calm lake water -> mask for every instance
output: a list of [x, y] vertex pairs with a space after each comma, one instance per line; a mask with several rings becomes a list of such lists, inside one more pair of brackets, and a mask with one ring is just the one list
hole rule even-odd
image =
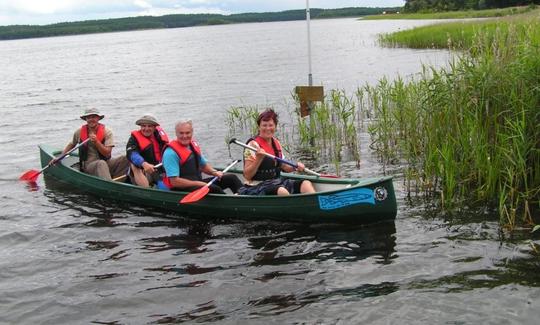
[[[284, 113], [290, 104], [293, 86], [307, 84], [306, 22], [280, 22], [102, 34], [0, 42], [0, 144], [5, 151], [0, 167], [0, 324], [138, 324], [198, 322], [226, 324], [537, 324], [540, 314], [540, 261], [525, 238], [502, 239], [496, 218], [486, 223], [486, 216], [470, 213], [448, 218], [441, 214], [425, 212], [424, 203], [406, 200], [398, 167], [395, 171], [399, 210], [396, 222], [354, 227], [312, 226], [266, 221], [255, 222], [229, 221], [224, 215], [208, 222], [184, 218], [172, 219], [170, 214], [89, 197], [50, 179], [40, 178], [38, 191], [31, 191], [16, 179], [26, 170], [39, 167], [37, 144], [44, 143], [64, 146], [80, 123], [79, 114], [88, 106], [99, 106], [116, 135], [116, 155], [122, 152], [135, 120], [145, 112], [153, 112], [171, 135], [175, 121], [186, 116], [194, 119], [196, 136], [214, 165], [223, 165], [231, 159], [224, 141], [227, 131], [224, 114], [229, 107], [243, 105], [272, 106]], [[346, 90], [350, 95], [359, 86], [376, 83], [380, 78], [410, 77], [420, 72], [423, 63], [441, 67], [450, 59], [446, 51], [380, 48], [375, 35], [429, 23], [425, 21], [359, 21], [352, 19], [312, 20], [312, 52], [314, 84]], [[360, 171], [346, 162], [344, 173], [357, 177], [382, 175], [382, 166], [365, 150]], [[370, 140], [363, 134], [363, 149]]]

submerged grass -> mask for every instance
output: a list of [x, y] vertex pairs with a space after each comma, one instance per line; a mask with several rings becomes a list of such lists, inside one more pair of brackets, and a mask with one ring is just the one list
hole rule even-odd
[[[444, 208], [453, 208], [465, 201], [497, 206], [503, 224], [512, 229], [519, 223], [533, 224], [533, 213], [540, 210], [540, 81], [540, 24], [537, 11], [535, 16], [520, 18], [461, 25], [455, 24], [432, 27], [430, 32], [422, 28], [419, 35], [440, 33], [450, 27], [459, 32], [459, 26], [465, 26], [460, 32], [461, 37], [448, 38], [446, 45], [457, 44], [465, 51], [451, 63], [449, 68], [440, 70], [426, 68], [419, 79], [406, 83], [401, 80], [390, 83], [382, 80], [377, 86], [365, 89], [368, 95], [374, 97], [376, 121], [370, 129], [376, 144], [376, 149], [384, 159], [392, 159], [397, 151], [407, 163], [406, 176], [427, 194], [439, 191]], [[421, 43], [414, 40], [414, 47]], [[425, 44], [433, 42], [431, 37]]]

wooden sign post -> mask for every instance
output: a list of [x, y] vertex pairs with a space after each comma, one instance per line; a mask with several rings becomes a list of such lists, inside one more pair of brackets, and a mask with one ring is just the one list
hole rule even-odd
[[304, 117], [310, 115], [313, 102], [317, 101], [322, 102], [324, 98], [324, 93], [323, 86], [296, 86], [295, 91], [299, 98], [300, 102], [300, 113], [301, 117]]

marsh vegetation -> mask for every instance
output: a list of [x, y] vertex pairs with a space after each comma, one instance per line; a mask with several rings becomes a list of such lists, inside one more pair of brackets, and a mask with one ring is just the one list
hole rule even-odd
[[[381, 42], [387, 46], [442, 47], [455, 51], [456, 55], [447, 68], [437, 69], [426, 66], [418, 76], [412, 79], [379, 80], [378, 84], [361, 87], [351, 96], [340, 90], [329, 90], [323, 103], [315, 106], [309, 119], [297, 118], [294, 126], [280, 130], [290, 146], [318, 152], [317, 157], [323, 157], [339, 171], [339, 162], [355, 160], [360, 165], [359, 130], [367, 130], [372, 137], [371, 147], [384, 166], [395, 163], [401, 165], [408, 195], [419, 195], [436, 199], [446, 212], [466, 206], [491, 210], [499, 213], [501, 225], [511, 230], [519, 226], [535, 227], [540, 209], [540, 96], [540, 31], [539, 10], [513, 18], [430, 26], [381, 37]], [[229, 111], [230, 126], [252, 127], [258, 108], [234, 108]]]

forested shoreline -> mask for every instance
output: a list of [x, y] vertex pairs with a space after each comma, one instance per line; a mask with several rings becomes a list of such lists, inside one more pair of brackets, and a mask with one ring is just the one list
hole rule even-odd
[[[0, 26], [0, 40], [7, 40], [70, 35], [111, 32], [151, 29], [175, 28], [209, 25], [258, 22], [305, 20], [306, 16], [305, 9], [276, 12], [254, 13], [245, 13], [228, 15], [216, 14], [179, 14], [159, 16], [146, 16], [84, 21], [59, 23], [47, 25], [20, 25]], [[374, 8], [352, 7], [351, 8], [329, 9], [310, 8], [310, 15], [312, 19], [336, 18], [341, 17], [355, 17], [379, 14], [384, 11], [395, 10], [400, 8]]]
[[443, 12], [447, 11], [470, 10], [479, 10], [501, 8], [540, 4], [540, 0], [407, 0], [403, 8], [403, 12], [412, 13]]

